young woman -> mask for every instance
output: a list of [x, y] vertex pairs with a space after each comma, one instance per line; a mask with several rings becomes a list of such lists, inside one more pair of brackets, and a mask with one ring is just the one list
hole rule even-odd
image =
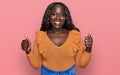
[[[60, 2], [53, 2], [55, 3], [51, 3], [47, 8], [43, 17], [42, 24], [40, 31], [36, 32], [36, 36], [34, 44], [34, 48], [35, 49], [31, 50], [30, 40], [28, 39], [26, 39], [22, 40], [21, 44], [21, 48], [26, 52], [28, 59], [29, 63], [36, 69], [39, 69], [41, 66], [41, 75], [59, 75], [57, 74], [64, 75], [75, 75], [75, 64], [76, 64], [80, 67], [84, 68], [89, 62], [91, 57], [91, 53], [93, 40], [90, 33], [85, 38], [84, 43], [83, 42], [80, 35], [79, 29], [75, 27], [73, 23], [72, 22], [71, 16], [68, 8], [66, 5]], [[85, 47], [84, 49], [84, 44], [85, 42]]]

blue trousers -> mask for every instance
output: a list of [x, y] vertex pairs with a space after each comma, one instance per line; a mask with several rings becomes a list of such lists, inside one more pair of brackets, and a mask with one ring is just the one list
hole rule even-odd
[[73, 66], [70, 68], [66, 70], [61, 71], [57, 71], [51, 70], [44, 66], [42, 66], [41, 69], [41, 75], [75, 75], [75, 67]]

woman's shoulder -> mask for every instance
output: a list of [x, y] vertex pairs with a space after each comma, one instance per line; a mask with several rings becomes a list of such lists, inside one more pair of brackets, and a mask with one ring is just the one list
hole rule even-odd
[[44, 38], [45, 32], [46, 31], [36, 31], [35, 33], [36, 37], [40, 37]]
[[44, 31], [39, 31], [41, 30], [34, 32], [38, 35], [42, 35], [46, 32]]
[[42, 42], [43, 42], [45, 35], [44, 37], [45, 34], [44, 33], [46, 32], [42, 31], [36, 31], [35, 33], [35, 37], [37, 41], [38, 44]]
[[80, 32], [76, 30], [72, 30], [71, 33], [73, 39], [75, 40], [79, 40], [81, 37], [81, 33]]
[[80, 31], [76, 30], [71, 30], [71, 34], [74, 35], [80, 35]]

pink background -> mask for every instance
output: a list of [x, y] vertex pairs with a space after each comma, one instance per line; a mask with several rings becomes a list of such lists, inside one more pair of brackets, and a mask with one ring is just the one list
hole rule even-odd
[[74, 24], [78, 27], [80, 28], [82, 35], [83, 40], [90, 30], [91, 31], [93, 32], [93, 37], [94, 41], [93, 48], [92, 57], [91, 61], [85, 69], [78, 68], [77, 73], [79, 75], [120, 75], [120, 1], [118, 0], [0, 0], [0, 50], [0, 75], [39, 75], [40, 71], [39, 70], [35, 70], [30, 66], [28, 62], [25, 54], [21, 49], [20, 44], [22, 39], [24, 39], [24, 34], [28, 33], [29, 38], [31, 41], [33, 46], [34, 39], [35, 35], [35, 32], [39, 30], [43, 14], [47, 5], [53, 1], [61, 1], [65, 3], [69, 8], [70, 9]]

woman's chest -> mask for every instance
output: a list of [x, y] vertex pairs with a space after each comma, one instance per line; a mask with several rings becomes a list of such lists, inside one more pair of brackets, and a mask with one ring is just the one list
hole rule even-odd
[[62, 33], [60, 34], [48, 34], [48, 38], [53, 44], [57, 46], [61, 46], [67, 41], [69, 34], [67, 33]]

